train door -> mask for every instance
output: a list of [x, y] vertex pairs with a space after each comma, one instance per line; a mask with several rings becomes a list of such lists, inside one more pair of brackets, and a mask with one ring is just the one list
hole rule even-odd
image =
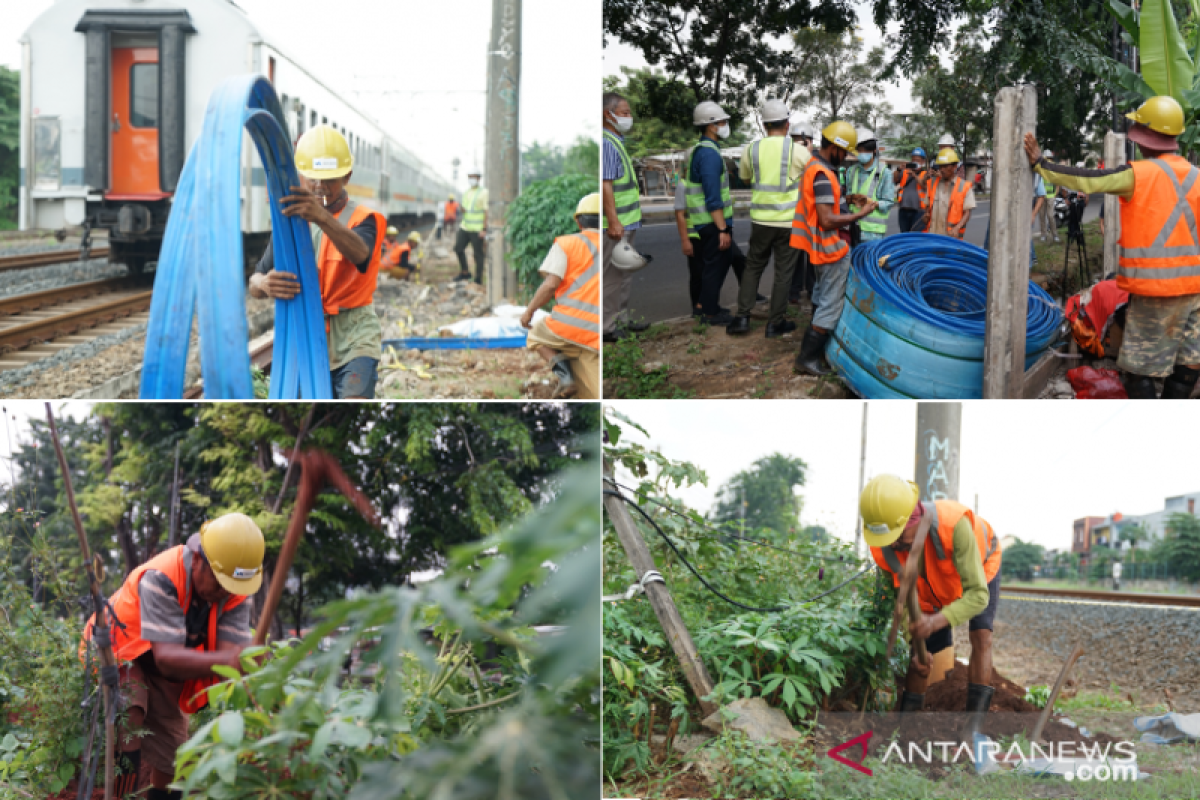
[[111, 61], [111, 188], [106, 196], [115, 199], [158, 199], [169, 196], [160, 188], [159, 151], [159, 104], [158, 89], [159, 51], [153, 47], [113, 47]]

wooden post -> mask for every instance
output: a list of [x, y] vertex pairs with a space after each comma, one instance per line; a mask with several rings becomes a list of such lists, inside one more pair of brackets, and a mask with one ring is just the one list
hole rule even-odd
[[[1103, 272], [1102, 278], [1116, 273], [1118, 265], [1118, 242], [1120, 235], [1120, 214], [1119, 199], [1117, 195], [1107, 194], [1103, 196], [1104, 208]], [[1110, 132], [1105, 135], [1104, 150], [1105, 169], [1112, 169], [1126, 162], [1125, 134]]]
[[[684, 673], [706, 716], [719, 709], [715, 703], [702, 699], [712, 693], [713, 683], [665, 584], [660, 582], [651, 582], [644, 586], [645, 593], [679, 661]], [[639, 580], [648, 572], [657, 569], [654, 560], [624, 501], [606, 494], [603, 499], [605, 509]], [[612, 466], [606, 458], [604, 464], [605, 490], [620, 491], [610, 482], [613, 478]]]
[[995, 99], [994, 134], [994, 186], [991, 204], [991, 228], [984, 356], [983, 395], [985, 399], [1021, 399], [1024, 395], [1024, 373], [1033, 192], [1032, 172], [1023, 147], [1024, 133], [1034, 131], [1036, 124], [1036, 91], [1032, 85], [1002, 88]]

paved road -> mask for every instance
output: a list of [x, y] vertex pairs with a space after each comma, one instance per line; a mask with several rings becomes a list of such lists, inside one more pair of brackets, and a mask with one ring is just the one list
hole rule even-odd
[[[637, 234], [636, 246], [639, 251], [652, 255], [654, 259], [651, 265], [634, 275], [630, 304], [634, 318], [641, 317], [650, 322], [690, 315], [687, 262], [681, 251], [675, 222], [646, 224]], [[965, 239], [979, 246], [983, 245], [990, 212], [990, 200], [980, 200], [968, 223]], [[737, 282], [731, 270], [721, 292], [721, 305], [731, 309], [736, 308]], [[750, 233], [750, 221], [739, 216], [735, 221], [735, 240], [743, 252], [747, 252]], [[1099, 216], [1102, 197], [1098, 195], [1091, 199], [1084, 216], [1085, 223]], [[760, 284], [760, 293], [769, 295], [773, 280], [773, 265], [768, 265]], [[889, 234], [898, 233], [897, 214], [892, 213], [889, 220]]]

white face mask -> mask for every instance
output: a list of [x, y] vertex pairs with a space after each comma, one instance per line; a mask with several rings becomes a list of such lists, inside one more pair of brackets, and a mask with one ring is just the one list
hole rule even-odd
[[611, 113], [615, 126], [619, 132], [624, 133], [628, 132], [633, 126], [633, 117], [621, 117]]
[[728, 123], [723, 123], [717, 130], [717, 136], [721, 139], [725, 139], [729, 137], [731, 133], [730, 128]]
[[472, 188], [478, 187], [479, 183], [479, 179], [473, 177], [469, 179], [469, 183]]

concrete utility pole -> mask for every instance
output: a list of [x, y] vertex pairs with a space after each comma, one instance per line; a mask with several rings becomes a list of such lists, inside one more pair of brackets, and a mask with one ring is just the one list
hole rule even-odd
[[[861, 497], [865, 480], [865, 466], [867, 441], [868, 403], [864, 401], [863, 406], [861, 436], [860, 471], [858, 489], [858, 497]], [[858, 515], [855, 534], [855, 555], [862, 557], [862, 517]]]
[[[643, 584], [644, 591], [680, 664], [683, 671], [706, 716], [717, 710], [717, 704], [701, 699], [712, 693], [713, 683], [665, 583], [655, 581]], [[604, 508], [640, 581], [648, 572], [657, 571], [654, 560], [624, 501], [606, 494], [603, 498]], [[618, 490], [607, 481], [614, 479], [611, 463], [606, 459], [603, 466], [606, 490]]]
[[[1118, 242], [1120, 235], [1120, 215], [1119, 196], [1106, 193], [1103, 197], [1105, 230], [1103, 244], [1103, 275], [1113, 274], [1117, 271], [1119, 257]], [[1119, 133], [1110, 132], [1105, 135], [1104, 150], [1105, 167], [1110, 170], [1126, 162], [1126, 135]]]
[[1023, 143], [1025, 132], [1035, 132], [1037, 105], [1035, 87], [1028, 85], [1002, 88], [995, 99], [994, 134], [994, 188], [991, 205], [991, 249], [989, 253], [983, 384], [982, 396], [986, 399], [1021, 399], [1024, 395], [1026, 333], [1033, 192], [1033, 178]]
[[505, 223], [508, 206], [520, 192], [519, 101], [521, 52], [521, 0], [493, 0], [493, 19], [489, 51], [486, 161], [483, 185], [488, 188], [489, 200], [487, 214], [487, 300], [492, 306], [515, 296], [516, 286], [515, 274], [506, 265]]
[[917, 432], [915, 478], [920, 490], [920, 501], [927, 502], [945, 499], [958, 500], [959, 483], [961, 415], [961, 402], [938, 403], [918, 402], [917, 407]]

